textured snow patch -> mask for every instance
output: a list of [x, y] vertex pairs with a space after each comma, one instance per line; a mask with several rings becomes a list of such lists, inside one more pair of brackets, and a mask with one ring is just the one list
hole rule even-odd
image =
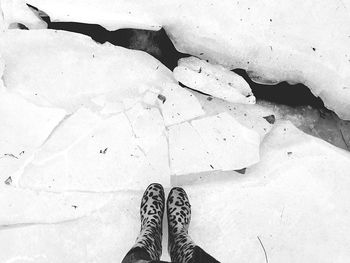
[[254, 104], [255, 102], [255, 98], [247, 82], [240, 76], [233, 72], [232, 72], [220, 65], [213, 65], [203, 60], [193, 57], [183, 58], [179, 60], [178, 65], [173, 71], [175, 79], [190, 88], [215, 97], [235, 103]]

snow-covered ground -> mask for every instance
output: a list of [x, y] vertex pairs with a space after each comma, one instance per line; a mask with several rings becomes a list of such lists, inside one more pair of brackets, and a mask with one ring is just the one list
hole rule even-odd
[[[172, 186], [182, 185], [188, 193], [192, 206], [192, 221], [189, 232], [197, 243], [221, 262], [265, 262], [264, 248], [269, 262], [347, 262], [350, 258], [350, 204], [350, 153], [307, 134], [295, 127], [295, 125], [306, 131], [310, 124], [298, 115], [266, 103], [240, 103], [251, 92], [231, 71], [189, 58], [175, 74], [148, 54], [106, 44], [100, 45], [83, 35], [53, 30], [5, 30], [14, 21], [21, 22], [14, 16], [0, 24], [0, 208], [0, 262], [120, 262], [135, 240], [139, 230], [139, 206], [142, 193], [149, 183], [160, 182], [169, 191]], [[182, 87], [176, 82], [179, 78], [192, 88], [209, 92], [220, 99], [204, 95]], [[166, 222], [164, 222], [164, 259], [169, 259], [166, 252]], [[10, 1], [1, 1], [1, 6], [11, 9]], [[32, 17], [35, 29], [38, 22]], [[212, 89], [216, 85], [222, 89]]]

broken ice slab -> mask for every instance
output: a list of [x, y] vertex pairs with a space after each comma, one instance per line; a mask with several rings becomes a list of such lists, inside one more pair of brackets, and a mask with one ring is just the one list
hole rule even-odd
[[[169, 187], [170, 175], [168, 164], [168, 148], [160, 113], [155, 109], [145, 109], [141, 107], [126, 114], [122, 113], [106, 118], [97, 117], [93, 114], [85, 110], [79, 111], [66, 120], [56, 131], [34, 158], [32, 162], [25, 167], [24, 172], [19, 183], [22, 187], [58, 191], [76, 190], [83, 191], [110, 191], [130, 189], [141, 189], [146, 185], [155, 181]], [[76, 131], [80, 131], [79, 135]]]
[[167, 126], [173, 125], [179, 123], [199, 117], [205, 114], [199, 102], [192, 92], [178, 85], [174, 84], [169, 84], [162, 87], [163, 91], [158, 98], [159, 100], [159, 106], [162, 112], [165, 124]]
[[178, 175], [191, 174], [219, 170], [225, 171], [242, 169], [259, 162], [259, 153], [260, 137], [258, 133], [243, 126], [227, 113], [222, 113], [217, 115], [194, 120], [190, 123], [187, 122], [169, 127], [169, 150], [171, 171], [173, 175]]
[[24, 0], [2, 0], [1, 3], [2, 13], [4, 18], [5, 28], [18, 28], [16, 24], [21, 24], [25, 26], [29, 29], [47, 29], [47, 23], [45, 22], [29, 8]]
[[247, 128], [234, 119], [232, 116], [225, 112], [217, 115], [192, 121], [191, 124], [197, 132], [199, 136], [205, 144], [207, 148], [213, 155], [219, 165], [219, 168], [224, 171], [231, 170], [237, 170], [245, 168], [259, 162], [259, 155], [260, 137], [258, 133], [253, 130]]
[[88, 37], [83, 35], [64, 31], [44, 30], [7, 30], [0, 38], [0, 52], [5, 62], [6, 68], [3, 78], [8, 90], [19, 93], [35, 103], [43, 105], [53, 105], [64, 108], [71, 113], [84, 105], [91, 104], [91, 99], [103, 94], [111, 101], [122, 101], [126, 99], [134, 99], [140, 96], [139, 88], [140, 84], [147, 87], [161, 87], [169, 83], [175, 83], [171, 71], [154, 58], [144, 52], [126, 49], [108, 44], [98, 44]]
[[2, 212], [0, 215], [0, 225], [32, 224], [39, 223], [53, 223], [62, 222], [79, 218], [88, 215], [92, 212], [100, 208], [104, 205], [111, 199], [112, 195], [100, 193], [99, 194], [79, 193], [70, 192], [68, 193], [51, 193], [44, 191], [35, 191], [27, 189], [23, 189], [2, 185], [0, 187], [0, 208]]
[[235, 103], [253, 104], [255, 103], [255, 99], [248, 83], [240, 76], [233, 72], [232, 72], [220, 65], [213, 65], [203, 60], [193, 57], [179, 59], [178, 66], [175, 68], [173, 73], [176, 80], [190, 88], [215, 97]]

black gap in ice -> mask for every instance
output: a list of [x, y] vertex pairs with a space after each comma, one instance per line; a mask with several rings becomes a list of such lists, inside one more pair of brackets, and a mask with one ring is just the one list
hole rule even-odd
[[256, 83], [250, 79], [246, 71], [242, 69], [235, 69], [233, 71], [243, 77], [249, 84], [253, 92], [254, 96], [258, 99], [264, 100], [280, 104], [283, 104], [291, 106], [295, 106], [308, 105], [312, 106], [316, 108], [323, 108], [324, 106], [323, 101], [319, 97], [315, 97], [311, 92], [305, 85], [301, 84], [297, 84], [293, 85], [286, 82], [282, 82], [275, 85], [268, 85], [260, 84]]

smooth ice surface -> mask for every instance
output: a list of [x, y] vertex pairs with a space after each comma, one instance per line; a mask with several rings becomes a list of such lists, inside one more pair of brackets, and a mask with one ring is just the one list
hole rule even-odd
[[140, 104], [126, 113], [122, 113], [103, 119], [86, 110], [79, 111], [66, 120], [47, 142], [34, 158], [32, 162], [25, 167], [20, 183], [21, 187], [58, 191], [74, 190], [87, 191], [110, 191], [131, 189], [136, 190], [154, 181], [160, 182], [166, 186], [170, 183], [168, 160], [168, 151], [163, 122], [158, 109], [144, 109]]
[[[257, 237], [259, 237], [266, 251], [269, 262], [346, 262], [350, 257], [350, 239], [348, 235], [350, 214], [348, 203], [350, 182], [348, 174], [350, 167], [350, 154], [323, 141], [307, 135], [297, 129], [288, 122], [278, 122], [262, 143], [261, 162], [247, 170], [246, 175], [239, 178], [231, 177], [209, 183], [205, 182], [184, 186], [189, 196], [192, 207], [192, 220], [189, 231], [195, 242], [222, 262], [265, 262], [264, 251]], [[134, 192], [114, 193], [112, 198], [94, 212], [79, 219], [53, 224], [38, 224], [0, 229], [0, 244], [4, 251], [0, 255], [1, 262], [16, 260], [42, 262], [120, 262], [134, 242], [139, 229], [139, 205], [142, 192]], [[166, 254], [166, 245], [162, 251]], [[90, 193], [92, 198], [97, 194]]]
[[73, 112], [83, 105], [90, 106], [90, 100], [100, 95], [105, 95], [109, 100], [120, 101], [127, 99], [137, 99], [140, 95], [140, 86], [148, 88], [155, 87], [159, 88], [168, 83], [175, 83], [172, 72], [151, 56], [144, 52], [130, 50], [108, 44], [100, 45], [83, 35], [61, 31], [47, 30], [35, 30], [31, 31], [19, 30], [8, 30], [0, 39], [0, 53], [5, 62], [4, 82], [6, 87], [9, 91], [19, 93], [28, 99], [38, 104], [47, 105], [52, 105], [65, 108], [68, 112]]
[[350, 119], [350, 73], [349, 69], [350, 61], [350, 17], [349, 12], [350, 0], [326, 0], [321, 3], [317, 0], [308, 1], [300, 0], [289, 0], [282, 3], [272, 0], [252, 0], [231, 2], [231, 0], [213, 1], [207, 0], [185, 1], [167, 1], [161, 4], [157, 0], [146, 1], [106, 0], [102, 1], [92, 0], [64, 0], [60, 1], [46, 0], [28, 0], [29, 3], [48, 13], [52, 19], [56, 19], [60, 21], [72, 21], [101, 24], [109, 28], [141, 28], [153, 24], [154, 28], [161, 26], [165, 29], [178, 51], [223, 65], [231, 69], [238, 68], [246, 69], [251, 76], [259, 82], [272, 83], [283, 81], [288, 81], [292, 83], [301, 82], [308, 86], [315, 95], [321, 97], [327, 107], [336, 112], [342, 119]]
[[240, 76], [219, 65], [213, 65], [203, 60], [193, 57], [183, 58], [179, 60], [178, 65], [173, 72], [176, 80], [190, 88], [215, 97], [235, 103], [254, 104], [255, 102], [255, 98], [247, 82]]
[[47, 28], [47, 24], [34, 13], [26, 4], [25, 0], [1, 0], [1, 5], [4, 18], [4, 23], [6, 28], [16, 28], [16, 24], [19, 23], [25, 25], [29, 29], [43, 29]]

